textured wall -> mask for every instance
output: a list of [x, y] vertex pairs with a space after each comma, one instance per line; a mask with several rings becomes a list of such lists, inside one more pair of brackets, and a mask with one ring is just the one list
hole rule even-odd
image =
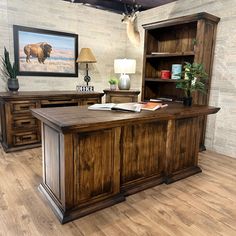
[[[139, 28], [143, 37], [142, 24], [195, 13], [204, 11], [220, 17], [221, 19], [218, 25], [216, 43], [215, 54], [213, 68], [213, 74], [210, 95], [210, 105], [221, 107], [220, 113], [219, 111], [217, 115], [210, 115], [208, 118], [206, 137], [206, 144], [207, 148], [229, 156], [236, 157], [236, 77], [236, 6], [236, 0], [179, 0], [173, 3], [141, 13], [139, 17]], [[142, 58], [143, 48], [135, 52], [140, 55], [135, 58]], [[134, 51], [130, 48], [127, 53], [133, 54]], [[140, 75], [142, 70], [140, 66]], [[138, 79], [139, 82], [142, 79]]]
[[[108, 80], [109, 75], [113, 75], [113, 59], [125, 56], [126, 40], [125, 26], [120, 23], [121, 16], [117, 14], [112, 13], [60, 0], [42, 0], [38, 1], [24, 0], [0, 0], [0, 54], [2, 54], [4, 44], [8, 49], [13, 59], [13, 37], [12, 26], [15, 24], [25, 26], [64, 32], [75, 33], [79, 35], [79, 48], [84, 47], [91, 47], [97, 60], [96, 64], [91, 65], [90, 74], [92, 80], [91, 85], [94, 85], [97, 91], [101, 91], [105, 88], [109, 87]], [[19, 76], [20, 91], [35, 90], [74, 90], [77, 84], [83, 84], [84, 66], [79, 71], [79, 78], [37, 77]], [[5, 91], [5, 84], [0, 80], [0, 90]]]
[[[108, 76], [113, 74], [113, 59], [125, 57], [137, 59], [137, 73], [131, 76], [132, 80], [132, 88], [141, 89], [142, 58], [143, 56], [143, 46], [136, 48], [130, 44], [126, 37], [125, 26], [120, 23], [121, 16], [119, 15], [59, 0], [42, 0], [38, 1], [24, 0], [0, 0], [0, 55], [3, 51], [3, 44], [9, 49], [13, 57], [13, 46], [12, 25], [15, 24], [45, 29], [75, 33], [79, 34], [79, 48], [84, 47], [88, 47], [92, 48], [97, 58], [98, 63], [94, 64], [90, 72], [92, 79], [92, 83], [95, 87], [97, 91], [101, 91], [108, 86], [107, 81]], [[218, 28], [217, 34], [212, 84], [210, 96], [210, 104], [221, 107], [221, 111], [216, 115], [209, 116], [206, 137], [206, 142], [207, 148], [233, 157], [236, 157], [236, 83], [236, 7], [236, 0], [177, 0], [179, 1], [146, 11], [139, 14], [138, 25], [143, 40], [143, 33], [142, 24], [204, 11], [215, 15], [221, 18]], [[79, 78], [34, 77], [19, 77], [20, 87], [21, 90], [57, 90], [74, 89], [77, 84], [81, 84], [83, 80], [84, 71], [80, 70]], [[0, 91], [4, 90], [5, 86], [0, 79]]]

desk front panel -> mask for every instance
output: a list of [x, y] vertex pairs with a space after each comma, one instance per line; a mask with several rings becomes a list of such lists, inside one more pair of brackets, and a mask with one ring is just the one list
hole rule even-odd
[[121, 184], [123, 189], [127, 192], [135, 192], [135, 188], [139, 187], [138, 191], [140, 191], [140, 187], [147, 188], [146, 184], [151, 184], [152, 181], [155, 186], [159, 181], [159, 183], [164, 182], [165, 161], [166, 151], [167, 127], [168, 121], [159, 121], [155, 122], [147, 123], [144, 124], [127, 126], [123, 127], [122, 137], [121, 180]]

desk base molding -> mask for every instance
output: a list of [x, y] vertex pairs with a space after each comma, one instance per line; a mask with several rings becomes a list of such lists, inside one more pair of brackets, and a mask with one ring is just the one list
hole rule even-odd
[[117, 194], [112, 197], [99, 202], [95, 202], [95, 203], [88, 206], [77, 208], [73, 208], [69, 210], [64, 211], [60, 206], [56, 204], [57, 200], [56, 199], [52, 194], [48, 192], [47, 188], [43, 183], [39, 185], [39, 190], [48, 201], [49, 204], [54, 213], [59, 220], [61, 224], [67, 223], [68, 222], [79, 218], [89, 214], [108, 207], [112, 206], [125, 200], [124, 194], [120, 193]]
[[121, 191], [125, 194], [123, 195], [128, 196], [136, 193], [149, 188], [154, 187], [161, 184], [165, 182], [165, 177], [163, 176], [155, 176], [153, 177], [147, 178], [140, 180], [125, 184], [126, 185], [121, 186]]
[[198, 166], [192, 166], [194, 167], [190, 167], [183, 170], [181, 170], [177, 172], [175, 172], [170, 175], [166, 177], [166, 181], [165, 182], [166, 184], [170, 184], [177, 181], [188, 177], [198, 173], [202, 172], [201, 168]]
[[31, 144], [23, 145], [25, 146], [11, 147], [7, 146], [5, 143], [1, 143], [1, 144], [3, 148], [3, 149], [6, 153], [11, 152], [19, 151], [29, 149], [40, 147], [41, 147], [41, 142], [33, 144]]

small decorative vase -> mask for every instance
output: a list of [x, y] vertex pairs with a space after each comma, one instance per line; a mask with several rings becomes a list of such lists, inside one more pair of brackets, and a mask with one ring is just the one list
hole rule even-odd
[[116, 84], [110, 84], [110, 90], [116, 90]]
[[8, 79], [7, 83], [9, 91], [16, 92], [17, 92], [19, 88], [19, 84], [18, 79], [14, 78], [15, 79], [9, 78], [11, 79]]
[[183, 100], [183, 105], [186, 106], [192, 106], [192, 97], [184, 97]]

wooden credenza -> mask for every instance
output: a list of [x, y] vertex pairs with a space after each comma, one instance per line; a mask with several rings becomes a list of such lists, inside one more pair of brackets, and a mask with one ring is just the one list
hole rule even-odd
[[39, 188], [49, 202], [54, 212], [62, 223], [69, 221], [125, 200], [125, 196], [135, 193], [144, 189], [164, 183], [171, 183], [197, 173], [201, 172], [198, 162], [198, 155], [200, 136], [200, 120], [203, 115], [216, 113], [220, 108], [204, 106], [185, 107], [181, 104], [169, 104], [168, 107], [155, 111], [143, 111], [139, 113], [132, 112], [102, 111], [89, 110], [86, 106], [77, 108], [73, 107], [67, 107], [51, 109], [32, 109], [33, 115], [42, 121], [43, 182]]
[[101, 98], [103, 95], [103, 93], [92, 92], [88, 93], [84, 93], [73, 91], [38, 91], [36, 92], [20, 92], [16, 93], [4, 92], [0, 93], [0, 137], [3, 147], [6, 152], [27, 149], [25, 148], [30, 148], [37, 147], [41, 145], [41, 131], [40, 122], [35, 118], [31, 114], [30, 109], [39, 108], [51, 107], [72, 106], [77, 106], [88, 105], [101, 102]]

